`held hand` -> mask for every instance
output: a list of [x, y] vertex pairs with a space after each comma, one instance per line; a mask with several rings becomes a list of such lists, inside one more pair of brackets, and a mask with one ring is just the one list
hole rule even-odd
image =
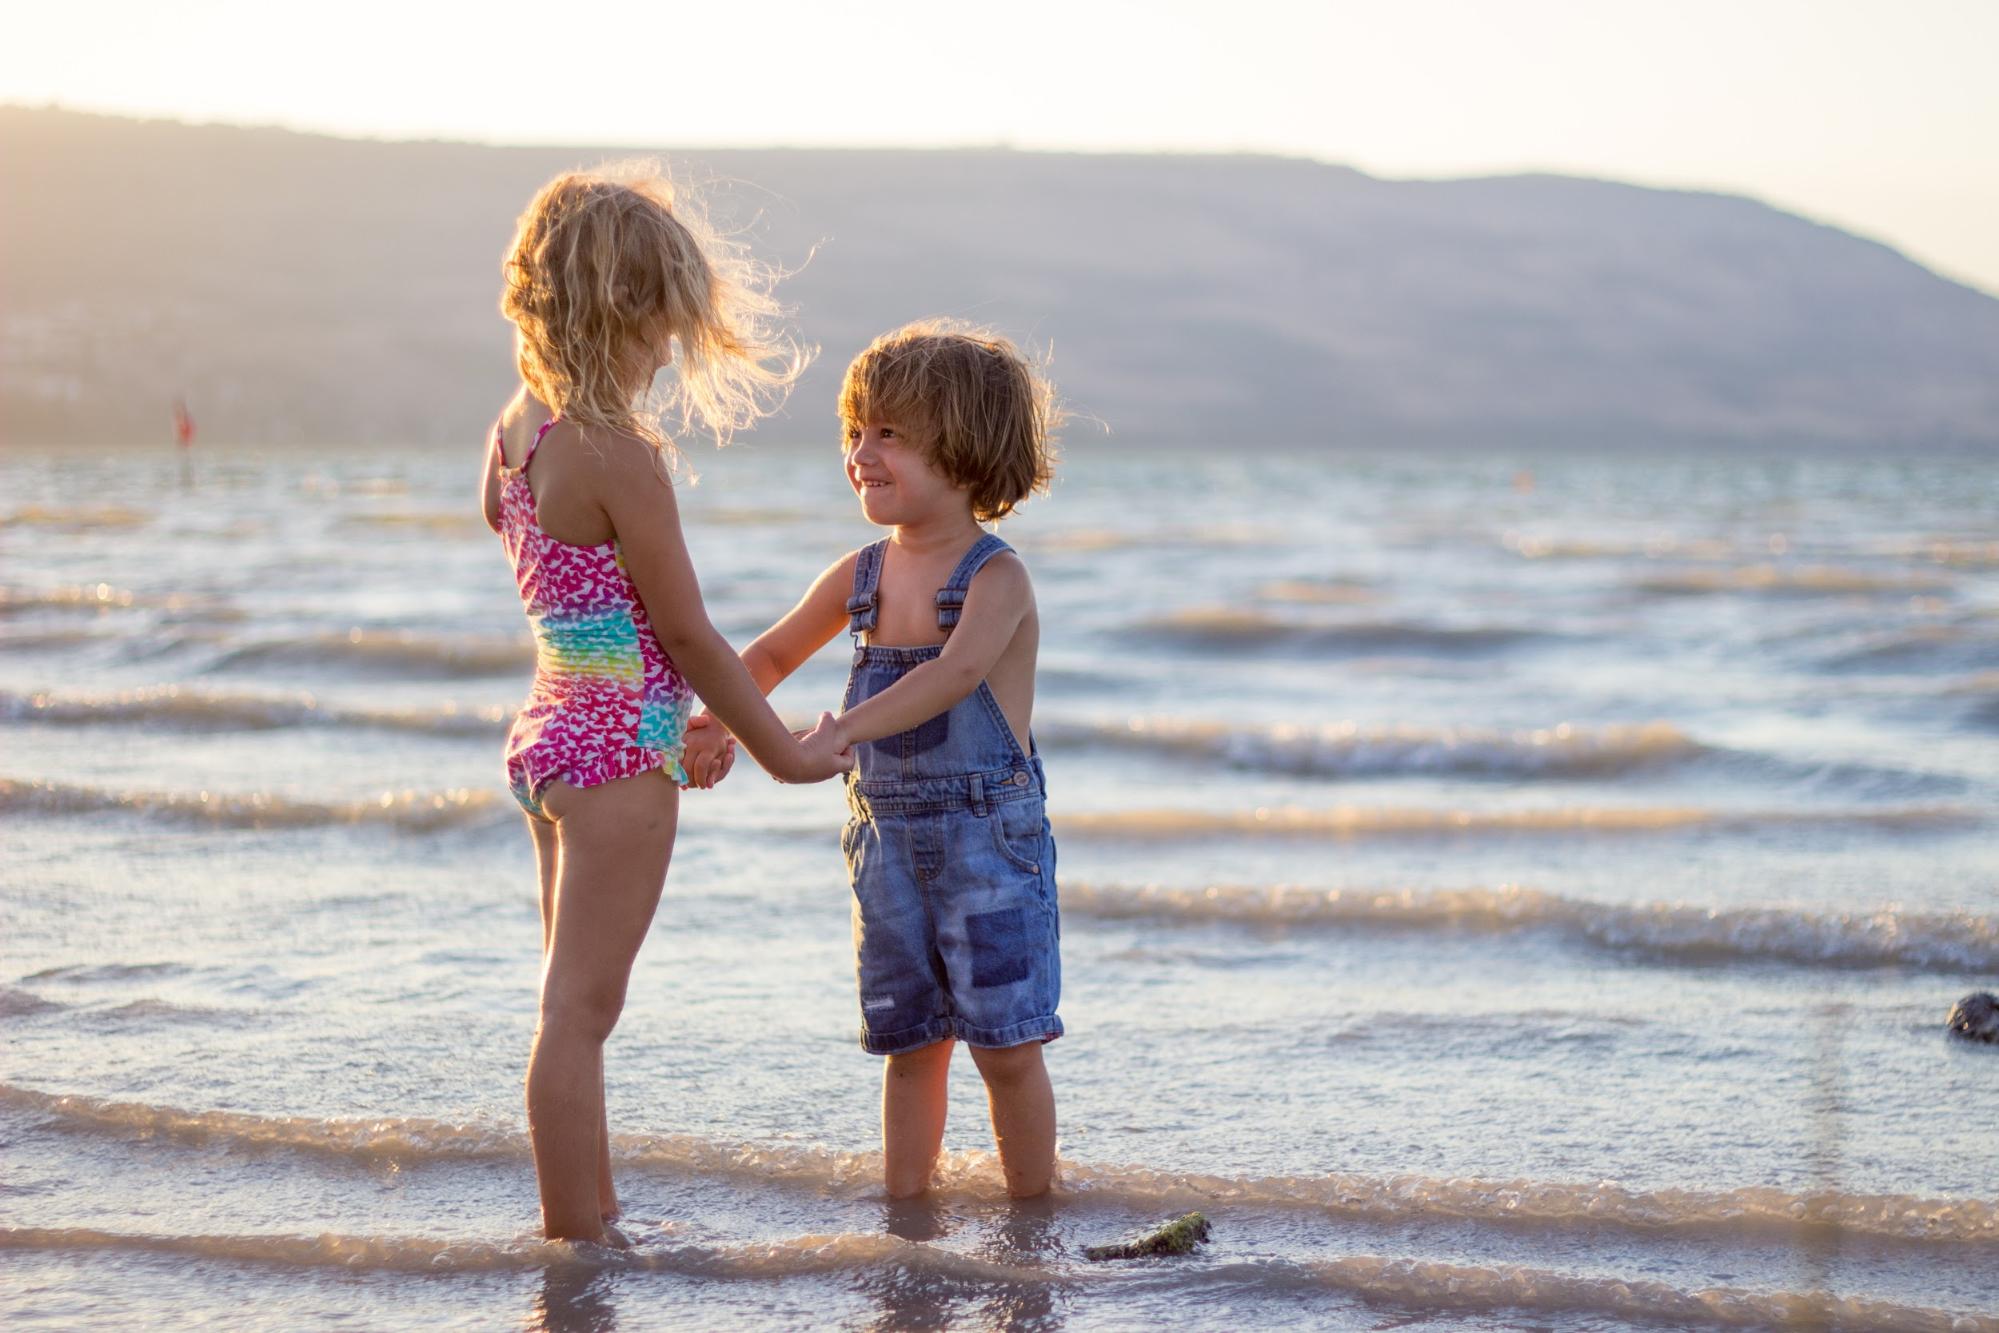
[[687, 778], [682, 788], [710, 789], [725, 777], [733, 766], [736, 747], [734, 739], [712, 716], [702, 712], [689, 719], [682, 756], [682, 766]]
[[822, 712], [817, 724], [811, 731], [798, 736], [801, 749], [801, 760], [797, 775], [786, 780], [799, 783], [817, 782], [851, 770], [855, 764], [851, 749], [839, 734], [838, 720], [830, 713]]

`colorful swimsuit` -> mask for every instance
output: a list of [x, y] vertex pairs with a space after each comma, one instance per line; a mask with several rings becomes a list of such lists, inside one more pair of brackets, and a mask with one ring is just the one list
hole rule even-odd
[[[537, 650], [536, 674], [530, 694], [512, 726], [506, 749], [506, 771], [513, 794], [529, 816], [547, 818], [540, 801], [549, 783], [559, 779], [581, 789], [663, 767], [677, 781], [686, 781], [680, 761], [692, 691], [660, 645], [614, 541], [589, 547], [560, 542], [541, 531], [527, 473], [536, 450], [556, 421], [541, 426], [520, 468], [507, 468], [501, 452], [501, 537], [512, 563]], [[502, 451], [497, 430], [493, 448]]]

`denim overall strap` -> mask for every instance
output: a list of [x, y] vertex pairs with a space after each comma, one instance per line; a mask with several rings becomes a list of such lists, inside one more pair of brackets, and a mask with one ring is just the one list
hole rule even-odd
[[935, 601], [938, 608], [937, 621], [939, 629], [948, 632], [959, 622], [970, 582], [988, 560], [999, 553], [1011, 551], [1011, 547], [995, 535], [986, 533], [968, 550], [944, 587], [937, 592]]
[[850, 618], [849, 631], [856, 639], [857, 646], [862, 635], [871, 633], [877, 628], [879, 607], [879, 580], [888, 539], [883, 540], [860, 549], [857, 554], [852, 592], [846, 606]]

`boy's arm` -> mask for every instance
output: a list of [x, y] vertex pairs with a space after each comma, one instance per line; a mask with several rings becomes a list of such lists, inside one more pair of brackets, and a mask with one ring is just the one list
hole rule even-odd
[[914, 667], [895, 684], [838, 717], [837, 732], [844, 745], [850, 746], [906, 731], [942, 713], [972, 693], [989, 674], [1034, 605], [1032, 587], [1024, 565], [1015, 555], [1003, 554], [990, 560], [971, 582], [958, 624], [952, 631], [939, 657]]
[[798, 603], [786, 614], [742, 651], [741, 657], [752, 678], [766, 695], [841, 631], [848, 627], [847, 602], [858, 552], [847, 555], [823, 572]]

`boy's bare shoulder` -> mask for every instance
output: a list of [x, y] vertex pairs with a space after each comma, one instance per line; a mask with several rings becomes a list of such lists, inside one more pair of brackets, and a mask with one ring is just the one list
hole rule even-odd
[[1032, 583], [1025, 563], [1016, 552], [1010, 549], [993, 554], [973, 577], [971, 584], [987, 596], [996, 595], [1008, 598], [1032, 598]]

